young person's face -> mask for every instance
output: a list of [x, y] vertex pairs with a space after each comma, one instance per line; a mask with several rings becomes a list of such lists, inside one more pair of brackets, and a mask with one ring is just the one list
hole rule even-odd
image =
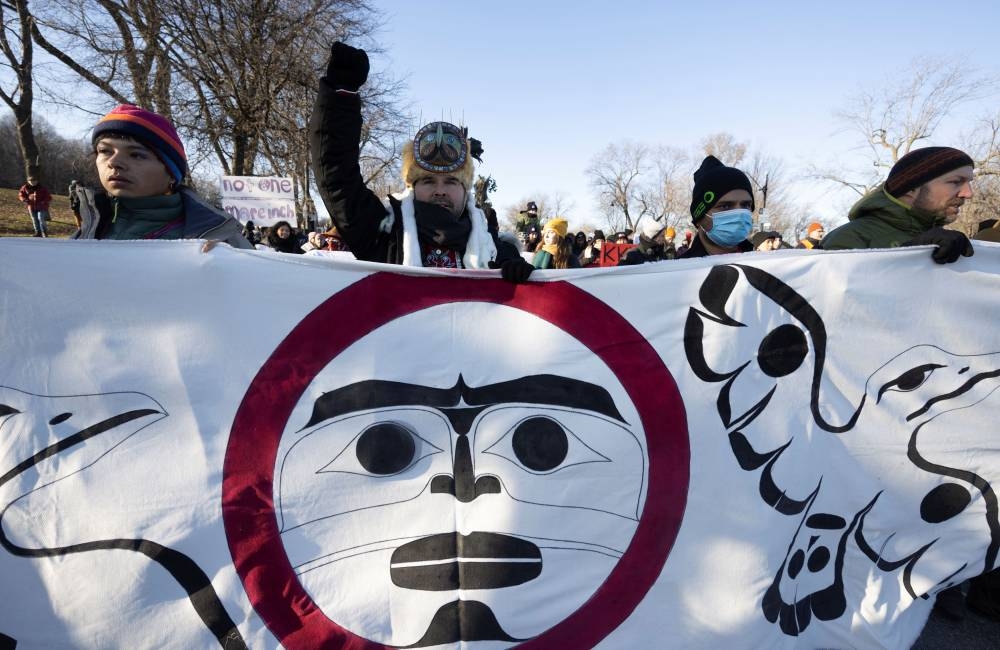
[[549, 245], [555, 245], [559, 243], [561, 239], [559, 233], [554, 230], [549, 229], [544, 232], [543, 236], [543, 240], [544, 244]]
[[288, 226], [282, 225], [277, 229], [276, 233], [279, 238], [283, 239], [287, 239], [291, 235], [291, 231]]
[[169, 193], [172, 189], [173, 179], [166, 167], [149, 148], [133, 140], [114, 137], [107, 137], [99, 140], [95, 147], [97, 169], [102, 186], [109, 195], [117, 197], [132, 198], [155, 196]]

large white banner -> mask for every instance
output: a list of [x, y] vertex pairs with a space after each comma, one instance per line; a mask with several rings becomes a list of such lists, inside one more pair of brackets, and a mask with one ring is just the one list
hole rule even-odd
[[296, 221], [294, 187], [292, 178], [279, 177], [228, 176], [220, 176], [220, 185], [223, 210], [244, 224], [250, 220], [259, 227], [269, 227], [280, 221], [286, 221], [295, 226]]
[[425, 270], [217, 248], [206, 254], [196, 242], [3, 240], [0, 247], [0, 647], [203, 648], [433, 647], [899, 648], [911, 645], [926, 620], [935, 592], [998, 565], [1000, 524], [995, 486], [1000, 478], [1000, 331], [996, 326], [1000, 246], [978, 245], [976, 256], [945, 266], [933, 265], [927, 248], [877, 252], [751, 254], [622, 268], [536, 272], [524, 286], [503, 283], [494, 272]]

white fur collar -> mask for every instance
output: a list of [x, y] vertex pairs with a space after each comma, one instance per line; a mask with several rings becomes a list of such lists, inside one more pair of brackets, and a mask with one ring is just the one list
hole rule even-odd
[[[489, 262], [496, 260], [497, 250], [489, 231], [485, 215], [475, 204], [473, 194], [467, 191], [467, 208], [472, 227], [461, 262], [464, 268], [475, 269], [489, 269]], [[404, 192], [392, 195], [400, 202], [403, 232], [403, 266], [422, 266], [421, 254], [416, 225], [412, 189], [408, 187]], [[390, 206], [387, 210], [387, 214], [380, 227], [383, 232], [390, 233], [395, 221], [395, 216]]]

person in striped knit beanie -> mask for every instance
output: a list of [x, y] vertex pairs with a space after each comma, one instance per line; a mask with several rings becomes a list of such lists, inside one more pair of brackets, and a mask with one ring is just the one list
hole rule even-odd
[[93, 129], [91, 139], [102, 191], [79, 187], [76, 192], [80, 202], [81, 226], [74, 239], [203, 239], [226, 243], [239, 248], [253, 248], [244, 237], [238, 221], [204, 202], [193, 190], [184, 185], [188, 170], [186, 152], [173, 124], [165, 117], [133, 105], [121, 104], [100, 119]]
[[820, 248], [825, 250], [887, 248], [918, 245], [933, 245], [932, 259], [938, 263], [949, 263], [973, 254], [972, 244], [964, 233], [942, 227], [955, 221], [964, 202], [972, 197], [974, 162], [968, 154], [950, 147], [926, 147], [913, 150], [901, 157], [891, 169], [885, 182], [860, 199], [852, 208], [848, 216], [849, 222], [828, 233], [821, 241]]

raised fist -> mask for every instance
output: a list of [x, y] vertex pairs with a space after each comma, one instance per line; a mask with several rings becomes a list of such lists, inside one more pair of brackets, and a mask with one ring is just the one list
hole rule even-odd
[[328, 63], [326, 77], [328, 83], [336, 89], [341, 89], [356, 92], [366, 82], [369, 71], [369, 61], [367, 53], [362, 49], [352, 47], [337, 40], [331, 47], [331, 53]]

